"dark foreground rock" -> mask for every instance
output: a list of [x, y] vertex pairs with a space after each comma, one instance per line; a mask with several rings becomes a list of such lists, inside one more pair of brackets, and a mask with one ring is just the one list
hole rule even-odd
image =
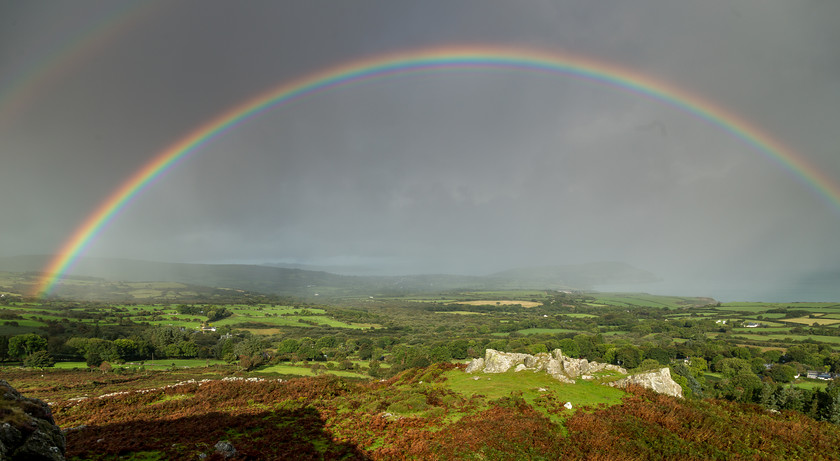
[[44, 402], [38, 399], [24, 397], [6, 381], [0, 379], [0, 460], [23, 461], [63, 461], [65, 457], [65, 439], [60, 429], [55, 423], [48, 405]]

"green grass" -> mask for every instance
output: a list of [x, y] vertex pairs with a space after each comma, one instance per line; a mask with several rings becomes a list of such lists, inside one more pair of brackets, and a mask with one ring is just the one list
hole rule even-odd
[[599, 293], [591, 296], [595, 299], [594, 304], [617, 306], [622, 307], [662, 307], [673, 308], [696, 307], [702, 306], [707, 304], [712, 301], [706, 299], [687, 297], [668, 296], [654, 295], [643, 293]]
[[547, 295], [544, 291], [524, 290], [498, 290], [494, 291], [472, 291], [459, 294], [464, 297], [481, 297], [506, 298], [516, 300], [544, 299]]
[[[176, 306], [166, 304], [114, 305], [113, 309], [99, 310], [109, 316], [104, 319], [76, 319], [70, 313], [85, 311], [89, 308], [74, 308], [67, 311], [37, 304], [25, 304], [21, 303], [8, 308], [24, 318], [9, 320], [0, 320], [0, 334], [13, 335], [32, 332], [45, 325], [44, 320], [59, 321], [65, 319], [88, 324], [97, 323], [101, 326], [116, 325], [119, 318], [127, 318], [136, 323], [180, 327], [192, 330], [197, 329], [207, 318], [201, 314], [178, 314]], [[235, 327], [239, 324], [249, 324], [262, 325], [266, 328], [285, 327], [304, 327], [323, 326], [358, 330], [362, 329], [381, 328], [381, 325], [372, 323], [352, 323], [340, 321], [330, 317], [328, 310], [317, 308], [305, 308], [281, 305], [273, 306], [266, 304], [256, 306], [236, 304], [222, 306], [234, 312], [232, 316], [212, 323], [215, 326], [231, 326]], [[5, 322], [17, 322], [16, 326]], [[213, 303], [205, 306], [219, 306]], [[38, 317], [44, 321], [34, 319]]]
[[154, 321], [150, 320], [139, 320], [141, 321], [145, 321], [152, 325], [158, 325], [179, 327], [183, 327], [189, 329], [195, 329], [200, 328], [201, 322], [196, 322], [192, 320], [192, 316], [189, 320], [172, 320], [170, 319]]
[[[316, 374], [308, 367], [280, 364], [276, 365], [271, 365], [254, 371], [257, 373], [272, 373], [288, 375], [307, 376], [315, 376]], [[319, 370], [318, 374], [329, 374], [342, 377], [365, 378], [369, 378], [369, 376], [350, 371], [338, 370], [327, 370]]]
[[382, 328], [377, 324], [358, 323], [360, 324], [349, 323], [333, 319], [325, 315], [311, 315], [301, 316], [291, 315], [272, 317], [267, 317], [263, 315], [258, 317], [252, 316], [247, 316], [237, 313], [227, 318], [212, 323], [212, 325], [219, 327], [228, 325], [234, 327], [241, 324], [258, 324], [265, 325], [266, 328], [286, 326], [297, 327], [311, 327], [316, 326], [306, 322], [313, 322], [318, 325], [324, 325], [336, 328], [359, 329]]
[[[224, 361], [216, 359], [164, 359], [162, 360], [146, 361], [141, 364], [140, 362], [129, 362], [122, 364], [110, 364], [114, 367], [138, 367], [142, 365], [148, 369], [162, 369], [171, 367], [174, 363], [176, 367], [183, 368], [192, 368], [219, 365], [226, 365]], [[55, 369], [84, 369], [89, 367], [85, 362], [56, 362]]]
[[84, 362], [56, 362], [53, 368], [60, 369], [83, 369], [88, 368], [87, 364]]
[[761, 327], [755, 328], [737, 327], [732, 329], [733, 332], [744, 333], [769, 332], [788, 332], [793, 327]]
[[583, 330], [566, 329], [560, 328], [531, 328], [527, 329], [518, 330], [517, 333], [524, 335], [545, 334], [575, 333], [579, 333]]
[[754, 312], [760, 312], [772, 309], [783, 308], [801, 310], [805, 313], [815, 313], [819, 312], [828, 313], [836, 313], [840, 312], [840, 304], [829, 302], [813, 302], [775, 303], [753, 302], [733, 302], [729, 303], [722, 303], [718, 310], [729, 311]]
[[436, 314], [444, 314], [465, 315], [485, 315], [487, 314], [479, 312], [463, 311], [435, 311]]
[[828, 381], [817, 380], [807, 379], [800, 379], [795, 382], [794, 386], [799, 388], [812, 390], [817, 389], [825, 389], [827, 385]]
[[467, 397], [475, 395], [483, 395], [489, 399], [496, 399], [509, 396], [515, 391], [522, 391], [522, 397], [531, 405], [540, 394], [539, 387], [554, 392], [562, 399], [572, 403], [573, 407], [602, 404], [612, 405], [619, 403], [625, 394], [623, 390], [613, 388], [588, 381], [579, 380], [574, 384], [565, 384], [558, 381], [546, 373], [529, 371], [500, 373], [496, 374], [486, 373], [477, 373], [469, 374], [459, 370], [452, 370], [444, 374], [447, 379], [446, 384], [450, 389]]
[[[173, 364], [177, 367], [185, 367], [189, 368], [210, 366], [217, 365], [226, 365], [224, 361], [216, 359], [161, 359], [163, 360], [146, 361], [142, 364], [147, 367], [171, 367]], [[140, 366], [139, 362], [135, 363], [128, 363], [125, 365]]]
[[797, 341], [814, 340], [812, 341], [832, 344], [836, 344], [840, 345], [840, 337], [834, 336], [803, 335], [785, 334], [771, 334], [765, 335], [736, 333], [737, 337], [751, 340], [760, 341], [776, 340], [783, 341]]
[[28, 318], [22, 318], [24, 319], [8, 320], [1, 320], [0, 325], [6, 326], [10, 322], [17, 322], [19, 327], [30, 328], [36, 328], [47, 325], [46, 323]]
[[167, 395], [165, 394], [155, 401], [148, 404], [149, 405], [154, 405], [159, 404], [170, 401], [187, 399], [193, 397], [193, 394], [181, 394]]
[[727, 303], [715, 308], [722, 311], [735, 312], [751, 312], [756, 313], [763, 312], [767, 310], [775, 308], [776, 306], [769, 305], [760, 303]]

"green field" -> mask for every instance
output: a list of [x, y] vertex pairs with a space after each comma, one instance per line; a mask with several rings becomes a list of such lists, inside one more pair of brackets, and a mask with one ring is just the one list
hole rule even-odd
[[492, 298], [516, 300], [539, 300], [547, 297], [546, 291], [522, 290], [500, 290], [498, 291], [469, 291], [459, 294], [464, 298], [474, 297], [485, 298]]
[[825, 389], [828, 383], [828, 381], [808, 379], [798, 379], [794, 384], [794, 386], [805, 389], [813, 390], [814, 389]]
[[[135, 305], [117, 304], [104, 309], [85, 306], [56, 307], [45, 305], [17, 303], [5, 308], [10, 313], [19, 317], [0, 321], [0, 335], [13, 335], [32, 332], [37, 332], [39, 328], [46, 326], [48, 321], [60, 323], [69, 321], [98, 325], [102, 327], [118, 325], [122, 320], [142, 324], [177, 327], [197, 331], [208, 318], [201, 314], [179, 314], [176, 306], [147, 304]], [[298, 327], [302, 328], [323, 327], [363, 330], [381, 328], [381, 325], [373, 323], [351, 323], [332, 318], [327, 309], [312, 307], [276, 306], [264, 304], [255, 306], [238, 304], [222, 306], [232, 312], [231, 316], [211, 323], [217, 327], [230, 326], [235, 328], [242, 324], [248, 324], [247, 329], [259, 328]], [[208, 303], [206, 307], [218, 307]]]
[[701, 298], [669, 296], [653, 295], [645, 293], [599, 293], [590, 295], [594, 299], [594, 305], [626, 307], [661, 307], [674, 308], [695, 307], [706, 306], [714, 301], [709, 298]]
[[625, 394], [623, 390], [617, 389], [590, 381], [579, 380], [574, 384], [567, 384], [561, 383], [544, 372], [536, 372], [525, 371], [516, 373], [511, 371], [504, 373], [477, 373], [469, 374], [459, 370], [452, 370], [444, 374], [447, 379], [445, 383], [450, 389], [467, 397], [475, 395], [482, 395], [490, 399], [496, 399], [509, 396], [515, 392], [521, 392], [522, 397], [529, 403], [533, 405], [537, 398], [547, 392], [554, 393], [561, 401], [572, 402], [573, 409], [585, 406], [592, 406], [602, 404], [612, 405], [619, 403]]
[[754, 328], [738, 327], [732, 328], [733, 333], [734, 332], [752, 334], [763, 332], [789, 332], [791, 327], [780, 326], [782, 327], [762, 327]]
[[290, 365], [285, 365], [279, 364], [277, 365], [271, 365], [254, 371], [257, 373], [273, 373], [286, 375], [307, 376], [314, 376], [322, 374], [330, 374], [343, 377], [348, 377], [370, 379], [369, 376], [350, 371], [325, 369], [317, 371], [317, 373], [309, 367]]
[[783, 308], [797, 310], [804, 310], [811, 313], [822, 312], [828, 313], [833, 312], [835, 313], [840, 312], [840, 304], [831, 302], [801, 303], [773, 303], [751, 302], [733, 302], [731, 303], [723, 303], [716, 309], [726, 311], [753, 312], [760, 312], [775, 309]]
[[580, 330], [557, 328], [530, 328], [528, 329], [519, 330], [516, 332], [523, 335], [546, 334], [574, 333], [581, 333]]
[[735, 337], [759, 341], [777, 340], [780, 341], [811, 341], [835, 344], [840, 344], [840, 337], [836, 336], [803, 335], [785, 334], [770, 334], [766, 335], [750, 334], [744, 334], [738, 333]]
[[[192, 368], [219, 365], [228, 365], [224, 362], [216, 359], [167, 359], [163, 360], [151, 360], [140, 362], [130, 362], [122, 364], [112, 364], [113, 367], [138, 367], [142, 366], [148, 369], [167, 369], [173, 366], [180, 368]], [[84, 362], [56, 362], [55, 369], [84, 369], [89, 366]]]
[[468, 311], [435, 311], [436, 314], [444, 314], [463, 315], [486, 315], [485, 313]]

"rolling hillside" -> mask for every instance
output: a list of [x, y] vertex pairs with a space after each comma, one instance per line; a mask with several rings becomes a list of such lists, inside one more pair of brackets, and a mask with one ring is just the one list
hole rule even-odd
[[[327, 272], [257, 265], [223, 264], [197, 264], [154, 262], [121, 259], [81, 258], [67, 274], [76, 277], [91, 277], [110, 282], [170, 282], [209, 287], [242, 290], [258, 293], [301, 296], [363, 294], [394, 294], [462, 289], [591, 289], [600, 284], [627, 283], [644, 283], [657, 280], [652, 274], [623, 263], [606, 262], [589, 264], [516, 269], [483, 276], [432, 274], [387, 276], [360, 276], [340, 275]], [[48, 256], [0, 257], [0, 271], [38, 273], [48, 263]], [[56, 293], [62, 295], [62, 287], [57, 287]]]

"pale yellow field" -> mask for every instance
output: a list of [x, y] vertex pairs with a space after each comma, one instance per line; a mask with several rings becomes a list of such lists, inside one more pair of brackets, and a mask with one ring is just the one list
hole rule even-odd
[[478, 301], [465, 301], [453, 303], [454, 304], [460, 304], [477, 306], [494, 305], [520, 305], [527, 308], [534, 307], [542, 305], [541, 303], [532, 301], [504, 300], [482, 300]]
[[831, 325], [835, 324], [840, 323], [840, 319], [816, 318], [801, 317], [797, 318], [785, 319], [785, 321], [809, 325], [816, 323], [820, 325]]

